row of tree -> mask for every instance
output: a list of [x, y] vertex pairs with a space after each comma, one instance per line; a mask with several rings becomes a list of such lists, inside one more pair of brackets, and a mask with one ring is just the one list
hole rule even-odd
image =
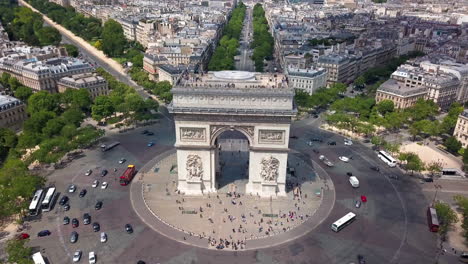
[[255, 65], [255, 70], [258, 72], [263, 72], [264, 64], [264, 59], [269, 60], [273, 59], [274, 45], [274, 41], [273, 37], [269, 31], [268, 23], [266, 19], [264, 10], [261, 4], [257, 3], [254, 7], [253, 12], [253, 42], [251, 43], [251, 47], [254, 51], [253, 52], [252, 59]]
[[235, 64], [234, 57], [236, 56], [243, 25], [243, 22], [245, 17], [246, 7], [241, 1], [238, 6], [233, 10], [229, 21], [226, 26], [223, 32], [223, 36], [220, 40], [209, 62], [208, 69], [212, 71], [228, 70], [232, 70], [235, 68]]
[[141, 86], [148, 92], [157, 96], [166, 103], [169, 103], [172, 99], [172, 95], [171, 90], [172, 86], [169, 81], [165, 81], [155, 82], [149, 79], [149, 74], [142, 69], [134, 66], [130, 71], [131, 78]]
[[296, 90], [295, 99], [296, 102], [300, 108], [324, 108], [326, 107], [339, 98], [342, 93], [346, 91], [346, 85], [342, 83], [337, 83], [332, 85], [328, 88], [321, 88], [316, 91], [312, 96], [302, 90]]
[[47, 26], [43, 26], [44, 22], [41, 16], [30, 9], [25, 7], [19, 7], [10, 3], [12, 1], [6, 1], [9, 3], [3, 3], [0, 7], [0, 20], [8, 35], [11, 40], [21, 40], [30, 45], [36, 46], [57, 45], [61, 42], [61, 34], [54, 28]]
[[[458, 222], [459, 219], [456, 212], [452, 208], [450, 205], [441, 201], [436, 201], [434, 206], [436, 210], [439, 221], [440, 226], [439, 227], [439, 232], [442, 236], [442, 240], [444, 240], [447, 232], [453, 224]], [[468, 242], [468, 198], [462, 195], [455, 195], [453, 198], [459, 211], [461, 211], [462, 217], [462, 222], [461, 226], [463, 230], [463, 236], [466, 242]]]

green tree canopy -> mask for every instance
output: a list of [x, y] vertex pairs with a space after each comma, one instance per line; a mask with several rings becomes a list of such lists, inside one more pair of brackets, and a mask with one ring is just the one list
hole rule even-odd
[[79, 53], [79, 51], [77, 47], [71, 44], [65, 44], [62, 46], [64, 46], [69, 56], [74, 57], [78, 57]]
[[461, 142], [459, 142], [456, 138], [452, 136], [453, 137], [448, 137], [444, 142], [444, 146], [448, 149], [446, 150], [453, 154], [457, 154], [459, 150], [460, 150], [462, 146]]
[[105, 118], [109, 117], [113, 114], [115, 110], [114, 106], [112, 102], [108, 96], [98, 96], [97, 98], [96, 96], [94, 103], [92, 107], [92, 115], [93, 119], [99, 121]]
[[445, 235], [448, 230], [450, 226], [458, 221], [457, 215], [456, 214], [449, 205], [440, 201], [437, 201], [434, 207], [435, 207], [439, 221], [439, 233]]
[[121, 25], [113, 19], [108, 19], [105, 24], [103, 28], [101, 38], [102, 36], [102, 49], [105, 54], [111, 57], [118, 57], [122, 55], [126, 44], [126, 40]]
[[43, 28], [36, 32], [37, 37], [39, 41], [42, 46], [53, 45], [59, 45], [61, 41], [62, 37], [58, 30], [52, 27], [46, 26], [48, 27], [43, 27]]
[[50, 94], [49, 92], [45, 91], [39, 91], [31, 96], [28, 100], [28, 104], [27, 109], [30, 114], [36, 113], [41, 111], [45, 111], [58, 112], [59, 108], [58, 109], [58, 105], [60, 94]]
[[418, 172], [423, 170], [425, 166], [424, 165], [424, 164], [417, 154], [409, 152], [407, 153], [400, 153], [399, 159], [402, 161], [406, 161], [405, 169], [411, 171], [411, 174], [415, 173], [413, 172]]
[[32, 253], [32, 249], [26, 246], [26, 244], [27, 240], [24, 240], [12, 239], [8, 241], [6, 248], [6, 252], [8, 256], [8, 262], [10, 263], [25, 264], [34, 264], [34, 263], [31, 257]]

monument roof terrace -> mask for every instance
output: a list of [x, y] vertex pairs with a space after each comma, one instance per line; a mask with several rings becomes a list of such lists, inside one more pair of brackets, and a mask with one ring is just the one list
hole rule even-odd
[[184, 74], [176, 88], [185, 88], [206, 89], [216, 89], [233, 91], [234, 90], [254, 90], [261, 89], [270, 91], [273, 89], [286, 91], [293, 90], [288, 86], [286, 77], [281, 74], [268, 74], [251, 72], [241, 71], [220, 71], [216, 72], [209, 72], [205, 74], [194, 75], [192, 74]]

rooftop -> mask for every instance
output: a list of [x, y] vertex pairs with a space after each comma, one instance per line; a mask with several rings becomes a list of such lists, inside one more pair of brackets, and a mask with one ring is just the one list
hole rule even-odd
[[423, 94], [427, 92], [427, 89], [424, 87], [408, 87], [401, 83], [393, 79], [389, 79], [380, 86], [377, 91], [386, 92], [406, 97], [408, 96], [412, 96], [420, 94]]
[[0, 95], [0, 112], [14, 107], [18, 105], [24, 104], [20, 100], [14, 97], [6, 95]]

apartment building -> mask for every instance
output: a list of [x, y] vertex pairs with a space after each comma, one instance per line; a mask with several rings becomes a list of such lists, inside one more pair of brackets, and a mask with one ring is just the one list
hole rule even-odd
[[22, 123], [27, 119], [26, 107], [24, 103], [20, 100], [14, 97], [6, 95], [0, 95], [0, 127], [5, 128], [9, 128], [13, 130], [18, 130], [22, 127]]
[[390, 100], [394, 102], [394, 106], [398, 109], [402, 109], [410, 107], [414, 105], [417, 100], [426, 98], [427, 93], [427, 89], [423, 87], [409, 86], [403, 85], [405, 84], [394, 79], [389, 79], [380, 86], [376, 92], [376, 98], [375, 96], [376, 104], [384, 100]]
[[67, 57], [52, 58], [40, 61], [36, 58], [18, 60], [15, 56], [10, 56], [6, 57], [0, 58], [0, 73], [5, 72], [18, 79], [22, 84], [31, 88], [36, 91], [46, 90], [52, 93], [57, 92], [57, 82], [60, 78], [77, 74], [90, 72], [94, 70], [92, 66], [79, 59]]
[[83, 74], [79, 74], [73, 75], [66, 77], [61, 78], [57, 83], [58, 91], [61, 93], [65, 92], [68, 89], [86, 89], [89, 93], [92, 100], [94, 100], [97, 96], [108, 95], [109, 91], [108, 84], [106, 80], [101, 76], [96, 73], [85, 73]]
[[320, 68], [314, 69], [315, 68], [304, 69], [289, 67], [287, 70], [287, 74], [290, 87], [295, 89], [302, 90], [306, 92], [311, 95], [318, 89], [327, 86], [327, 72], [324, 68]]
[[152, 20], [149, 20], [143, 19], [139, 21], [137, 26], [136, 27], [136, 41], [138, 41], [142, 46], [146, 48], [150, 42], [156, 31], [156, 22]]
[[162, 64], [157, 66], [158, 77], [158, 81], [168, 81], [172, 85], [177, 84], [186, 68], [182, 65], [178, 66], [174, 66], [170, 64]]
[[464, 148], [468, 147], [468, 109], [466, 109], [459, 115], [455, 128], [453, 136], [457, 138], [457, 140], [461, 142], [463, 147]]
[[343, 54], [330, 54], [319, 57], [317, 64], [317, 67], [324, 68], [328, 72], [327, 79], [327, 83], [330, 84], [341, 82], [339, 83], [349, 83], [353, 81], [357, 76], [358, 71], [357, 66], [357, 62], [356, 57]]

